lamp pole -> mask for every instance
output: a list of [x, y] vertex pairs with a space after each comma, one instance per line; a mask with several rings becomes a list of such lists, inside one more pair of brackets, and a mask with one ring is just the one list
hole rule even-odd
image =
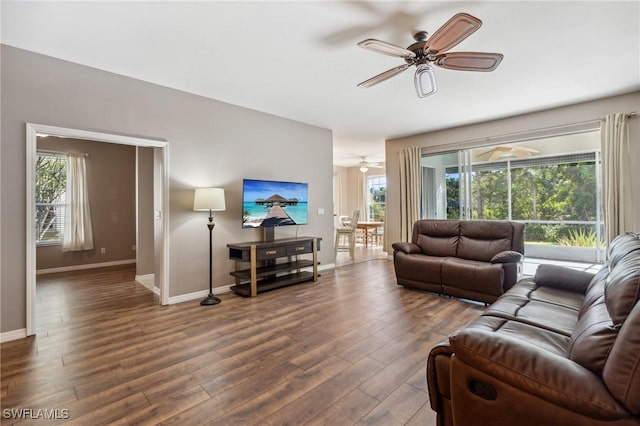
[[212, 232], [215, 226], [212, 215], [212, 211], [210, 208], [209, 213], [209, 221], [207, 225], [210, 234], [209, 238], [210, 242], [209, 247], [209, 292], [208, 297], [201, 301], [201, 305], [213, 305], [217, 304], [221, 302], [221, 300], [213, 295], [213, 291], [212, 258]]
[[209, 237], [209, 292], [207, 297], [201, 301], [201, 305], [214, 305], [218, 304], [222, 301], [213, 295], [213, 251], [212, 232], [215, 225], [213, 221], [213, 211], [224, 211], [226, 207], [223, 188], [195, 188], [193, 211], [209, 211], [208, 221]]

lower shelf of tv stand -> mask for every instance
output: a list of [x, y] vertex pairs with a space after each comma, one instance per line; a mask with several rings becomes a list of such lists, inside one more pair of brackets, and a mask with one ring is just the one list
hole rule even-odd
[[[313, 266], [313, 261], [304, 259], [296, 261], [279, 263], [256, 268], [256, 277], [262, 277], [275, 274]], [[230, 275], [245, 280], [249, 280], [251, 277], [251, 269], [245, 269], [231, 272]]]
[[[302, 272], [291, 273], [286, 275], [274, 277], [265, 278], [257, 282], [257, 292], [259, 293], [280, 288], [291, 285], [314, 280], [314, 273], [306, 271], [300, 271]], [[249, 283], [231, 286], [231, 291], [239, 295], [250, 297], [251, 295], [251, 287]]]

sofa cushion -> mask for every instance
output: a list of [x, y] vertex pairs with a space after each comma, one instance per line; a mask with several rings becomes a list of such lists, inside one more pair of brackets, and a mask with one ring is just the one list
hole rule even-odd
[[446, 237], [435, 237], [430, 235], [420, 234], [417, 240], [417, 244], [425, 255], [445, 257], [451, 256], [455, 256], [456, 247], [458, 240], [458, 236]]
[[582, 294], [550, 287], [538, 287], [529, 294], [530, 300], [556, 305], [579, 312], [583, 303], [583, 296]]
[[630, 253], [636, 251], [640, 251], [640, 238], [638, 238], [638, 234], [631, 233], [627, 233], [618, 236], [609, 244], [608, 251], [608, 264], [610, 269], [614, 268], [620, 260], [626, 257]]
[[606, 283], [609, 272], [608, 267], [603, 267], [593, 278], [589, 284], [587, 288], [579, 316], [580, 318], [586, 310], [595, 303], [601, 299], [604, 295], [604, 287]]
[[465, 259], [489, 262], [497, 254], [501, 252], [511, 250], [512, 246], [513, 232], [513, 228], [511, 224], [507, 222], [495, 221], [462, 221], [460, 227], [460, 238], [457, 249], [456, 256]]
[[534, 282], [532, 278], [526, 278], [521, 280], [506, 293], [511, 297], [520, 297], [526, 299], [557, 305], [578, 311], [582, 308], [584, 296], [582, 294], [556, 288], [552, 287], [541, 287]]
[[518, 339], [545, 349], [555, 354], [562, 356], [566, 355], [569, 342], [569, 337], [565, 335], [524, 323], [503, 318], [492, 316], [488, 314], [483, 314], [464, 328], [469, 329], [475, 329], [495, 332], [513, 338]]
[[582, 315], [578, 321], [575, 329], [571, 336], [568, 353], [570, 359], [576, 362], [600, 375], [604, 367], [606, 360], [618, 334], [616, 330], [612, 327], [612, 323], [604, 301], [604, 297], [601, 297], [598, 302], [591, 305]]
[[431, 221], [424, 220], [418, 221], [414, 224], [412, 239], [414, 243], [418, 245], [424, 254], [431, 256], [455, 256], [459, 237], [459, 233], [460, 221], [446, 220], [433, 220]]
[[608, 311], [614, 326], [620, 327], [640, 297], [640, 257], [636, 256], [629, 256], [620, 260], [611, 270], [604, 288], [605, 300]]
[[533, 300], [517, 296], [513, 296], [508, 293], [501, 297], [493, 304], [485, 310], [485, 314], [527, 324], [538, 327], [570, 337], [575, 328], [578, 315], [578, 310], [556, 304]]
[[441, 266], [444, 258], [440, 257], [428, 256], [421, 254], [412, 254], [408, 255], [400, 252], [394, 256], [394, 264], [397, 277], [408, 279], [414, 281], [419, 281], [428, 283], [441, 284]]
[[498, 264], [493, 264], [451, 257], [446, 257], [442, 263], [442, 281], [443, 285], [476, 292], [498, 296], [503, 293], [502, 285], [504, 276], [502, 265]]

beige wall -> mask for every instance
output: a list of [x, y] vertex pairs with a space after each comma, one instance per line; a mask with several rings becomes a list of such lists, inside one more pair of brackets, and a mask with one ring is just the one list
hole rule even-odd
[[[208, 289], [208, 234], [205, 213], [192, 211], [194, 187], [218, 186], [226, 189], [227, 211], [215, 214], [214, 247], [214, 286], [230, 285], [234, 264], [227, 259], [226, 243], [261, 239], [258, 230], [242, 230], [241, 225], [241, 195], [242, 177], [309, 182], [309, 225], [276, 229], [276, 237], [307, 235], [323, 237], [319, 261], [326, 266], [334, 261], [332, 206], [332, 135], [331, 131], [179, 91], [2, 45], [1, 69], [1, 181], [2, 186], [1, 223], [1, 332], [25, 328], [25, 252], [26, 206], [25, 193], [25, 122], [164, 140], [168, 141], [170, 210], [169, 235], [170, 297]], [[317, 215], [318, 209], [324, 209], [325, 215]]]
[[[403, 147], [418, 146], [430, 152], [447, 151], [454, 149], [456, 144], [467, 147], [467, 142], [516, 133], [597, 120], [609, 113], [638, 111], [640, 107], [640, 92], [629, 94], [513, 117], [493, 121], [390, 140], [386, 141], [387, 195], [387, 208], [386, 247], [388, 252], [392, 242], [400, 241], [399, 160], [398, 153]], [[640, 164], [640, 118], [632, 118], [629, 124], [632, 164]], [[634, 205], [640, 206], [640, 185], [634, 185]], [[640, 168], [636, 167], [632, 170], [632, 182], [640, 182]], [[635, 208], [635, 229], [640, 230], [640, 208]]]
[[346, 168], [346, 198], [345, 209], [342, 213], [343, 215], [352, 216], [354, 210], [359, 209], [361, 210], [360, 220], [363, 220], [364, 214], [364, 197], [363, 193], [365, 186], [365, 176], [361, 173], [357, 167]]
[[[91, 211], [94, 249], [85, 251], [63, 252], [61, 245], [43, 246], [36, 249], [36, 270], [135, 259], [136, 254], [132, 247], [135, 243], [135, 147], [74, 139], [51, 137], [39, 137], [37, 143], [38, 149], [66, 152], [79, 152], [88, 154], [86, 159], [89, 200]], [[106, 253], [101, 254], [101, 248], [105, 249]]]
[[137, 163], [136, 216], [137, 230], [136, 275], [146, 275], [154, 273], [154, 217], [153, 213], [154, 209], [154, 148], [146, 147], [137, 147]]

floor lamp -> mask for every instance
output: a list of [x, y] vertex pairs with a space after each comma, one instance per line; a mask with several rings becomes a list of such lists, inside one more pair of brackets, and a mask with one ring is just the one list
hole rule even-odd
[[226, 209], [224, 193], [224, 189], [220, 188], [198, 188], [195, 190], [193, 211], [209, 211], [209, 217], [207, 226], [209, 230], [209, 296], [201, 301], [201, 305], [214, 305], [220, 303], [221, 300], [213, 295], [212, 254], [212, 232], [215, 225], [213, 221], [212, 211], [223, 211]]

